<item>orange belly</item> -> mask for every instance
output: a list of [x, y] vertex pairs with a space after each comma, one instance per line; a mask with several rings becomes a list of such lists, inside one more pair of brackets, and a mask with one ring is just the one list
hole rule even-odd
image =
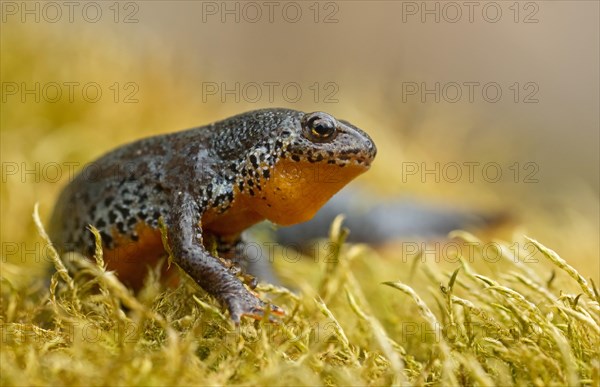
[[161, 259], [165, 260], [161, 269], [161, 281], [169, 286], [177, 286], [179, 280], [178, 269], [172, 265], [169, 269], [166, 260], [167, 255], [162, 243], [160, 231], [152, 228], [143, 223], [138, 223], [136, 230], [139, 237], [137, 242], [123, 236], [113, 229], [113, 237], [117, 247], [113, 249], [104, 249], [104, 259], [108, 270], [115, 271], [118, 278], [127, 286], [137, 291], [142, 287], [149, 270], [154, 269]]

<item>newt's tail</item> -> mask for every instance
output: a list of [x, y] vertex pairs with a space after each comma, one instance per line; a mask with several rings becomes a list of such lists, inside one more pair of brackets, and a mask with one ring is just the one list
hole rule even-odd
[[459, 229], [476, 232], [481, 231], [488, 231], [511, 222], [514, 218], [507, 212], [482, 212], [439, 205], [408, 199], [385, 200], [350, 188], [333, 197], [310, 221], [289, 227], [279, 228], [276, 232], [276, 239], [280, 244], [300, 247], [318, 238], [326, 237], [333, 219], [339, 214], [345, 214], [344, 226], [351, 230], [348, 241], [376, 245], [396, 240], [418, 239], [423, 240], [445, 238], [449, 232]]

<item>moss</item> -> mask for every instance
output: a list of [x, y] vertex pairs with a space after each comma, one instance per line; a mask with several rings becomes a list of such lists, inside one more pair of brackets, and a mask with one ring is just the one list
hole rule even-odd
[[[502, 274], [497, 279], [479, 274], [463, 260], [451, 271], [444, 271], [438, 264], [420, 264], [415, 276], [427, 271], [429, 279], [412, 286], [392, 278], [382, 284], [354, 269], [376, 254], [363, 247], [344, 245], [340, 220], [332, 226], [331, 241], [335, 264], [320, 262], [315, 270], [320, 279], [315, 286], [304, 284], [300, 295], [275, 286], [259, 286], [260, 294], [285, 308], [289, 314], [277, 324], [246, 320], [236, 328], [224, 313], [202, 290], [188, 281], [176, 289], [162, 289], [156, 274], [151, 275], [142, 293], [135, 298], [112, 273], [103, 270], [101, 256], [95, 263], [73, 256], [70, 261], [80, 269], [71, 276], [57, 259], [54, 263], [57, 271], [47, 286], [17, 288], [4, 278], [2, 289], [2, 385], [195, 385], [220, 384], [277, 385], [288, 384], [311, 385], [389, 385], [393, 384], [440, 385], [598, 385], [600, 324], [597, 289], [587, 283], [558, 255], [537, 242], [531, 241], [555, 266], [558, 276], [565, 274], [565, 288], [557, 289], [533, 278], [507, 255], [502, 262]], [[386, 308], [384, 299], [393, 299], [401, 309]], [[49, 243], [41, 223], [37, 223], [44, 242]], [[302, 260], [299, 265], [316, 265]]]

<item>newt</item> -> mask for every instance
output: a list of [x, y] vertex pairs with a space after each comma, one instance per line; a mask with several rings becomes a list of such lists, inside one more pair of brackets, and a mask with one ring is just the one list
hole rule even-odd
[[[218, 252], [228, 255], [243, 241], [241, 235], [244, 230], [265, 219], [280, 225], [291, 225], [309, 220], [331, 197], [354, 178], [368, 170], [377, 153], [376, 146], [368, 134], [346, 121], [339, 120], [324, 112], [303, 113], [295, 110], [278, 108], [251, 111], [209, 125], [142, 139], [119, 147], [96, 160], [77, 175], [60, 193], [50, 220], [49, 235], [60, 252], [77, 251], [89, 257], [93, 256], [95, 241], [88, 225], [98, 229], [101, 236], [107, 270], [114, 270], [121, 281], [134, 290], [141, 288], [149, 267], [157, 264], [170, 251], [176, 264], [203, 289], [218, 300], [228, 311], [234, 323], [239, 324], [241, 316], [261, 319], [267, 305], [236, 274], [235, 265], [211, 252], [211, 245], [216, 243]], [[159, 220], [165, 225], [167, 240], [165, 248], [162, 241]], [[272, 312], [277, 315], [285, 314], [281, 308], [271, 305]], [[167, 279], [172, 269], [165, 269], [162, 276]]]

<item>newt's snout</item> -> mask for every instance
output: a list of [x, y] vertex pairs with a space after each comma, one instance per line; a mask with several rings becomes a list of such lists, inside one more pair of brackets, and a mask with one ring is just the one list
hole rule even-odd
[[369, 168], [377, 153], [377, 149], [372, 139], [367, 133], [345, 121], [338, 121], [338, 128], [339, 134], [337, 147], [338, 149], [338, 157], [341, 161], [347, 159], [353, 161], [357, 164]]
[[338, 121], [338, 135], [332, 144], [335, 148], [335, 152], [333, 158], [341, 162], [366, 167], [370, 167], [377, 154], [377, 148], [369, 135], [360, 129], [346, 121]]

